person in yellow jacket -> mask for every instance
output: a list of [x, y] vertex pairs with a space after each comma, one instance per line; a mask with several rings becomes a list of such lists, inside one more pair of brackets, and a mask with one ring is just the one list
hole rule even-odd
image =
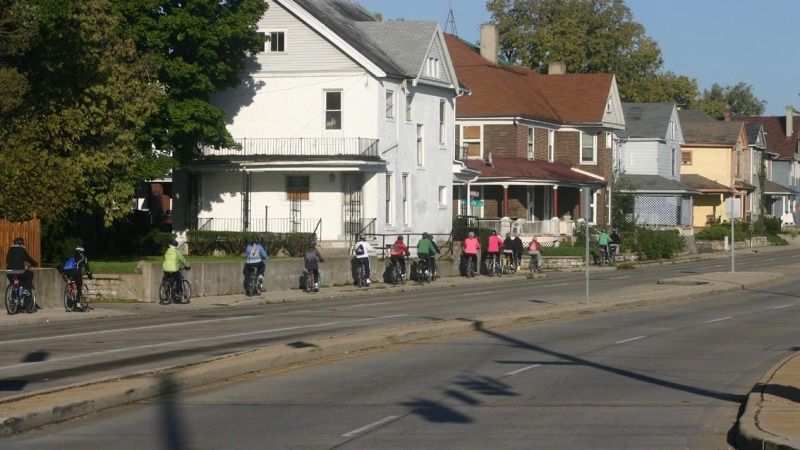
[[177, 277], [177, 288], [179, 295], [183, 295], [183, 276], [181, 272], [181, 268], [190, 269], [190, 268], [184, 256], [177, 250], [178, 242], [172, 239], [164, 256], [164, 261], [162, 266], [165, 278], [168, 277]]

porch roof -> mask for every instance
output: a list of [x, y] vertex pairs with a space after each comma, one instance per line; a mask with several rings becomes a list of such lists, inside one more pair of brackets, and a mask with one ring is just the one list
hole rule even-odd
[[697, 174], [681, 174], [681, 183], [702, 193], [712, 193], [733, 194], [734, 190], [717, 182]]
[[787, 187], [769, 180], [764, 180], [764, 194], [770, 195], [781, 196], [792, 196], [796, 194], [791, 189]]
[[186, 167], [191, 170], [203, 172], [214, 171], [247, 171], [251, 172], [303, 170], [308, 171], [362, 171], [369, 172], [385, 170], [386, 161], [381, 159], [355, 159], [351, 157], [280, 157], [275, 156], [269, 157], [245, 158], [247, 157], [218, 159], [207, 158], [192, 163]]
[[694, 194], [699, 192], [677, 180], [670, 179], [657, 175], [646, 175], [632, 174], [625, 176], [634, 188], [630, 190], [620, 188], [620, 192], [630, 192], [654, 194]]
[[491, 166], [482, 160], [467, 160], [466, 164], [470, 168], [480, 172], [477, 183], [492, 181], [501, 182], [536, 183], [556, 185], [582, 185], [601, 186], [606, 184], [604, 180], [577, 170], [567, 164], [507, 157], [493, 157]]
[[757, 187], [751, 184], [744, 181], [739, 180], [735, 181], [734, 186], [737, 190], [750, 191], [754, 191], [758, 188]]

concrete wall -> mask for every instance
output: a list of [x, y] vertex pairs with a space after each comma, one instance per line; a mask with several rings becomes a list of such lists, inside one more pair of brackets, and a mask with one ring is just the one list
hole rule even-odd
[[[32, 269], [34, 276], [33, 285], [36, 291], [37, 303], [41, 308], [63, 308], [63, 296], [65, 284], [61, 276], [56, 269], [37, 269]], [[5, 275], [0, 278], [0, 293], [5, 303], [5, 294], [8, 283], [8, 279]]]

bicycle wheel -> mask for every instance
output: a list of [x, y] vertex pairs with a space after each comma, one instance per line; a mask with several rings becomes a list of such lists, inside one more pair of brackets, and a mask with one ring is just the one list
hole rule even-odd
[[306, 292], [309, 293], [313, 292], [315, 288], [314, 283], [314, 276], [313, 272], [309, 271], [307, 271], [305, 279], [306, 283], [305, 284]]
[[467, 276], [471, 278], [475, 276], [475, 269], [473, 260], [470, 258], [468, 258], [467, 265]]
[[86, 283], [82, 284], [81, 293], [81, 312], [85, 312], [89, 310], [89, 288]]
[[6, 305], [7, 313], [10, 315], [16, 314], [18, 307], [14, 290], [13, 285], [9, 284], [6, 290]]
[[190, 303], [190, 299], [192, 295], [192, 289], [191, 285], [189, 281], [184, 279], [182, 283], [182, 289], [183, 287], [182, 295], [180, 299], [183, 304], [187, 304]]
[[64, 299], [64, 304], [66, 312], [72, 312], [75, 310], [77, 301], [75, 288], [73, 284], [70, 283], [65, 286]]
[[529, 274], [533, 276], [536, 271], [536, 267], [534, 255], [530, 257], [529, 266]]
[[170, 304], [172, 302], [171, 287], [171, 283], [166, 280], [167, 279], [162, 279], [159, 289], [159, 303], [163, 305]]
[[29, 294], [24, 297], [23, 300], [25, 307], [26, 312], [29, 314], [34, 313], [36, 309], [36, 291], [32, 288]]

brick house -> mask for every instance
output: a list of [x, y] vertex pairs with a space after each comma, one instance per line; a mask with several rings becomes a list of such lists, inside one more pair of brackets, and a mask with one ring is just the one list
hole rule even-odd
[[[481, 31], [481, 47], [475, 47], [452, 35], [445, 35], [459, 81], [469, 87], [470, 95], [458, 98], [456, 108], [456, 159], [465, 161], [468, 167], [480, 171], [480, 175], [467, 186], [454, 188], [454, 213], [474, 215], [486, 218], [508, 217], [540, 222], [556, 218], [581, 218], [587, 207], [591, 223], [609, 224], [610, 197], [607, 192], [612, 182], [614, 131], [624, 129], [625, 123], [614, 74], [566, 74], [562, 63], [551, 64], [549, 75], [543, 75], [526, 68], [504, 65], [497, 62], [497, 32], [493, 25], [483, 25]], [[580, 190], [586, 186], [592, 190], [592, 204], [582, 206]], [[473, 207], [470, 199], [482, 198], [482, 206]]]

